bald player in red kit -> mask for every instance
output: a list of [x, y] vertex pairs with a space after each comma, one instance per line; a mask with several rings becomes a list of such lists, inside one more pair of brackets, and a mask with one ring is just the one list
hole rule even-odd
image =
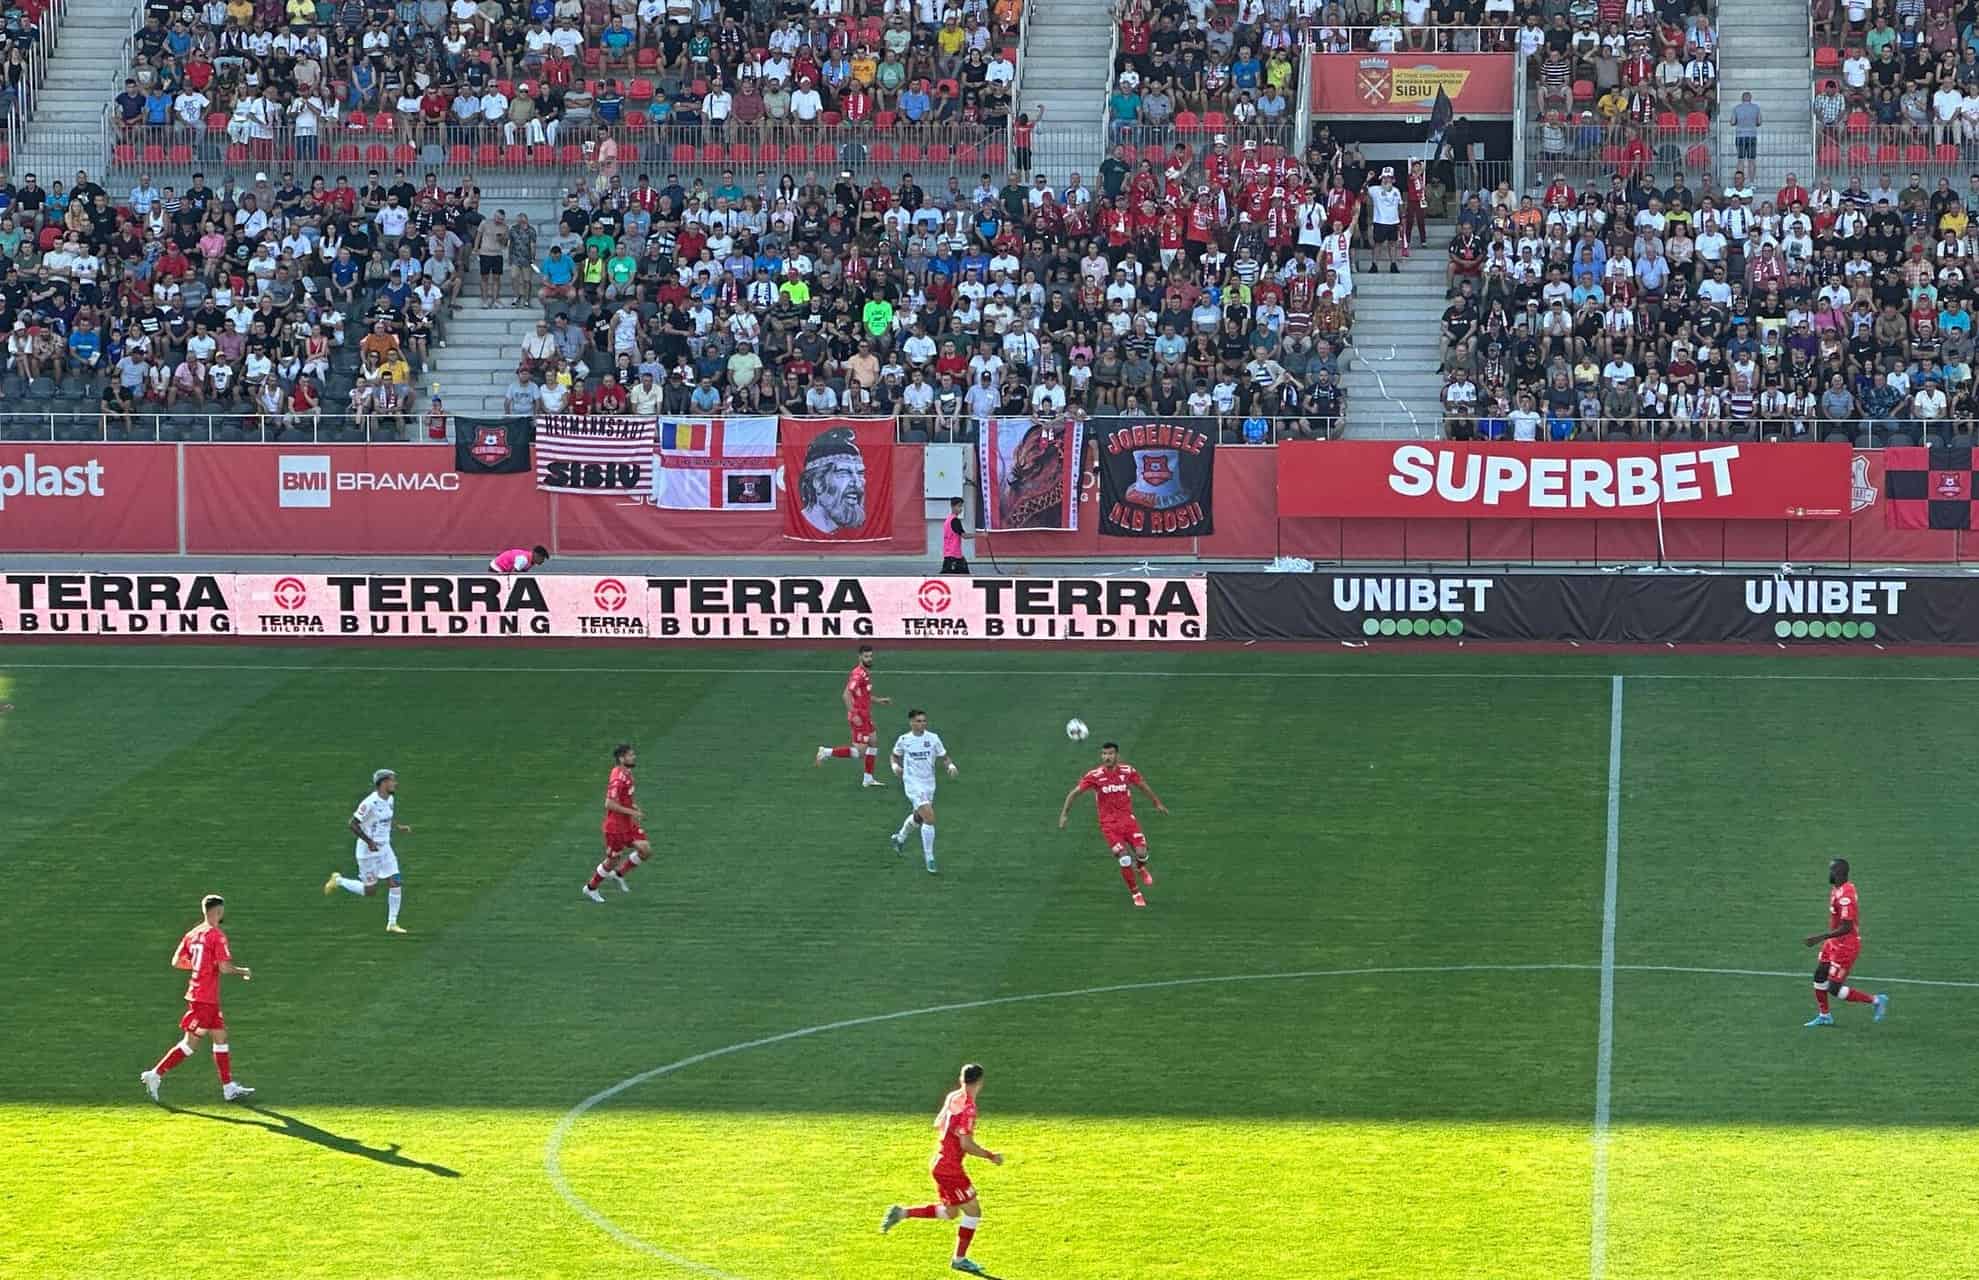
[[179, 1023], [183, 1037], [152, 1067], [139, 1075], [152, 1101], [158, 1101], [162, 1077], [194, 1054], [194, 1042], [211, 1034], [214, 1060], [225, 1100], [234, 1101], [253, 1095], [254, 1090], [233, 1080], [225, 1020], [220, 1007], [220, 979], [223, 974], [238, 975], [244, 983], [252, 977], [249, 968], [234, 965], [228, 940], [220, 926], [225, 914], [225, 900], [218, 894], [208, 894], [201, 900], [202, 922], [184, 934], [173, 955], [172, 966], [191, 971], [184, 997], [188, 1008]]
[[1099, 766], [1083, 775], [1064, 800], [1058, 824], [1061, 830], [1067, 826], [1071, 804], [1083, 791], [1095, 792], [1099, 827], [1109, 850], [1117, 857], [1121, 875], [1137, 908], [1147, 905], [1141, 886], [1152, 886], [1155, 880], [1148, 866], [1148, 845], [1133, 811], [1132, 790], [1137, 789], [1148, 795], [1157, 813], [1169, 812], [1136, 768], [1120, 761], [1118, 743], [1106, 741], [1101, 748]]
[[1850, 878], [1849, 863], [1838, 857], [1829, 864], [1829, 930], [1804, 938], [1804, 946], [1821, 946], [1812, 982], [1818, 1012], [1806, 1027], [1833, 1026], [1829, 997], [1831, 992], [1847, 1002], [1873, 1004], [1873, 1021], [1881, 1022], [1886, 1015], [1890, 998], [1885, 994], [1871, 994], [1845, 984], [1859, 956], [1861, 945], [1858, 893]]
[[934, 1123], [939, 1142], [930, 1166], [939, 1202], [907, 1209], [897, 1204], [888, 1209], [881, 1224], [882, 1235], [907, 1219], [944, 1219], [959, 1216], [956, 1249], [951, 1262], [951, 1270], [986, 1276], [984, 1269], [967, 1255], [981, 1218], [981, 1205], [964, 1167], [964, 1156], [975, 1156], [1000, 1166], [1004, 1157], [975, 1143], [974, 1136], [977, 1113], [976, 1101], [984, 1074], [982, 1065], [971, 1063], [962, 1067], [958, 1087], [947, 1095]]
[[875, 764], [877, 755], [876, 732], [872, 714], [873, 704], [890, 705], [890, 698], [875, 696], [872, 689], [871, 671], [875, 658], [873, 645], [860, 645], [857, 660], [841, 692], [848, 723], [850, 744], [836, 747], [818, 746], [813, 765], [821, 765], [825, 760], [835, 758], [863, 758], [862, 787], [878, 787], [883, 785], [875, 775]]

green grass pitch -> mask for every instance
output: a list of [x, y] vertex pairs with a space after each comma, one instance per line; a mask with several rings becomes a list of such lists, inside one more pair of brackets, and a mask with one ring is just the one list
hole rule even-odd
[[[812, 768], [812, 748], [839, 739], [845, 651], [48, 648], [0, 652], [0, 858], [7, 1056], [0, 1078], [0, 1276], [101, 1278], [179, 1275], [215, 1264], [261, 1276], [611, 1277], [894, 1280], [945, 1274], [952, 1228], [918, 1221], [877, 1234], [886, 1204], [928, 1200], [929, 1119], [961, 1060], [987, 1063], [980, 1136], [1010, 1161], [975, 1171], [987, 1214], [974, 1255], [1008, 1280], [1263, 1280], [1450, 1277], [1767, 1280], [1835, 1271], [1858, 1280], [1977, 1276], [1979, 989], [1971, 667], [1941, 660], [922, 650], [879, 655], [883, 744], [908, 704], [926, 705], [963, 771], [939, 790], [939, 878], [886, 845], [904, 810], [898, 789], [860, 792], [848, 761]], [[183, 979], [166, 962], [206, 890], [229, 896], [228, 932], [256, 980], [225, 985], [237, 1075], [260, 1090], [252, 1108], [221, 1103], [208, 1054], [178, 1069], [153, 1107], [135, 1078], [173, 1040]], [[1136, 913], [1099, 845], [1089, 799], [1059, 833], [1057, 804], [1104, 738], [1119, 738], [1174, 811], [1145, 818], [1159, 881]], [[1894, 993], [1889, 1021], [1840, 1005], [1836, 1029], [1811, 1032], [1804, 935], [1825, 927], [1825, 862], [1850, 855], [1864, 902], [1864, 984]], [[383, 901], [321, 896], [324, 873], [353, 866], [345, 820], [378, 765], [400, 770], [407, 938], [383, 934]], [[641, 797], [662, 856], [601, 908], [581, 900], [613, 741], [641, 746]], [[1597, 1130], [1611, 684], [1624, 680], [1609, 1127]], [[849, 1021], [650, 1076], [558, 1128], [574, 1106], [617, 1083], [718, 1049]], [[1093, 743], [1064, 740], [1070, 715], [1092, 724]]]

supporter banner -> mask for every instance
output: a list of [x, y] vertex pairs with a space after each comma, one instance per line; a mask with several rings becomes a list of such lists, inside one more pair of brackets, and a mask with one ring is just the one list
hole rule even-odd
[[1205, 579], [982, 579], [906, 577], [671, 578], [604, 575], [379, 575], [343, 574], [142, 575], [0, 574], [0, 636], [99, 635], [130, 637], [237, 634], [255, 638], [394, 639], [578, 638], [685, 640], [744, 638], [805, 640], [853, 638], [992, 640], [1199, 641], [1207, 635]]
[[651, 486], [656, 443], [654, 419], [637, 417], [546, 415], [536, 419], [535, 468], [538, 487], [553, 492], [596, 495], [645, 495]]
[[531, 469], [531, 443], [534, 433], [534, 421], [528, 417], [474, 418], [456, 416], [452, 419], [455, 431], [455, 469], [463, 474], [501, 474], [527, 472]]
[[1211, 575], [1212, 638], [1222, 640], [1359, 640], [1373, 638], [1455, 638], [1484, 641], [1650, 643], [1771, 643], [1796, 641], [1943, 644], [1979, 644], [1979, 581], [1960, 577], [1649, 574], [1427, 574], [1423, 575], [1253, 574]]
[[1101, 534], [1125, 537], [1191, 537], [1214, 532], [1212, 492], [1217, 434], [1212, 418], [1159, 418], [1109, 417], [1092, 419], [1099, 456]]
[[0, 446], [0, 550], [19, 552], [172, 552], [178, 549], [177, 453], [174, 445], [51, 444]]
[[1471, 117], [1510, 116], [1514, 109], [1514, 67], [1512, 54], [1452, 54], [1410, 52], [1391, 54], [1363, 53], [1318, 53], [1311, 56], [1311, 106], [1314, 116], [1428, 116], [1440, 91], [1448, 95], [1454, 113]]
[[784, 538], [803, 541], [858, 542], [886, 540], [892, 536], [892, 484], [895, 423], [892, 419], [785, 419], [781, 421], [784, 486]]
[[527, 473], [465, 477], [455, 470], [456, 448], [445, 444], [281, 446], [184, 445], [186, 546], [192, 553], [296, 554], [473, 554], [484, 558], [500, 547], [549, 543], [549, 498], [535, 487]]
[[1889, 527], [1903, 529], [1964, 530], [1973, 529], [1974, 450], [1969, 447], [1950, 448], [1913, 446], [1890, 448], [1882, 451], [1886, 498], [1885, 515]]
[[1082, 424], [1070, 419], [1040, 422], [1030, 418], [991, 418], [979, 435], [979, 480], [983, 531], [996, 532], [1020, 530], [1077, 530], [1083, 437]]
[[1284, 517], [1472, 517], [1608, 519], [1815, 520], [1845, 519], [1851, 514], [1851, 450], [1804, 444], [1637, 444], [1408, 442], [1291, 442], [1278, 446], [1278, 513]]
[[1206, 587], [1203, 579], [1122, 578], [1088, 579], [819, 577], [751, 578], [652, 578], [645, 579], [652, 598], [652, 631], [657, 638], [857, 638], [993, 640], [1016, 639], [1194, 641], [1207, 636]]
[[653, 503], [661, 508], [695, 510], [767, 511], [776, 509], [778, 419], [774, 417], [663, 418], [659, 421], [653, 485]]

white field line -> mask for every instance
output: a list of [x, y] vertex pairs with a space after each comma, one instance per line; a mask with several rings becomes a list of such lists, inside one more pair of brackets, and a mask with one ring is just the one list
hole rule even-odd
[[1624, 679], [1616, 674], [1611, 684], [1602, 930], [1601, 937], [1599, 1016], [1592, 1143], [1592, 1190], [1590, 1268], [1591, 1280], [1604, 1280], [1606, 1270], [1609, 1154], [1613, 1067], [1616, 912], [1617, 905]]
[[[627, 1231], [581, 1197], [570, 1185], [562, 1169], [562, 1151], [577, 1123], [594, 1108], [630, 1090], [697, 1065], [747, 1051], [832, 1032], [945, 1013], [1081, 997], [1200, 986], [1355, 977], [1505, 973], [1592, 972], [1602, 967], [1591, 963], [1536, 963], [1532, 964], [1467, 964], [1424, 966], [1390, 966], [1180, 978], [1006, 996], [922, 1007], [823, 1023], [709, 1050], [630, 1076], [580, 1101], [561, 1117], [547, 1139], [543, 1158], [546, 1177], [559, 1196], [585, 1219], [628, 1248], [711, 1280], [740, 1280], [744, 1278], [678, 1254]], [[1614, 970], [1800, 979], [1806, 974], [1789, 971], [1616, 964]], [[1868, 981], [1979, 989], [1979, 982], [1892, 978], [1862, 979]]]

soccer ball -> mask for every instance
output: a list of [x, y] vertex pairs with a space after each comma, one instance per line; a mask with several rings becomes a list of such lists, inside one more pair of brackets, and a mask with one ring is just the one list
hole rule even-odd
[[1067, 721], [1065, 731], [1067, 738], [1075, 742], [1080, 742], [1086, 740], [1090, 732], [1087, 725], [1080, 719], [1074, 718]]

